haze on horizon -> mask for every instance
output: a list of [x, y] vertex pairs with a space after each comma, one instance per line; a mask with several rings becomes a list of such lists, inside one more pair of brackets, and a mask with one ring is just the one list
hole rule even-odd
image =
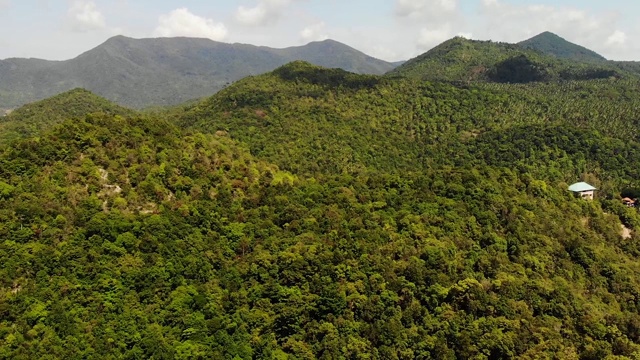
[[474, 39], [517, 42], [549, 30], [568, 40], [593, 50], [612, 60], [640, 60], [640, 43], [633, 41], [640, 33], [640, 28], [633, 19], [640, 10], [640, 3], [627, 0], [596, 1], [560, 0], [537, 0], [533, 2], [521, 0], [357, 0], [346, 2], [334, 0], [259, 0], [215, 1], [207, 4], [194, 0], [114, 0], [0, 0], [0, 59], [19, 57], [59, 60], [70, 59], [96, 46], [116, 34], [137, 38], [186, 36], [208, 38], [216, 41], [245, 43], [282, 48], [330, 38], [344, 43], [368, 54], [389, 61], [404, 60], [415, 56], [456, 35]]

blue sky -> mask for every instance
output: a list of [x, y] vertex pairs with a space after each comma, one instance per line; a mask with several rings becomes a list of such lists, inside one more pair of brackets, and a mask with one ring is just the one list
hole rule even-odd
[[410, 58], [424, 52], [448, 38], [459, 35], [475, 39], [515, 42], [525, 39], [547, 30], [592, 49], [611, 59], [622, 60], [640, 60], [640, 42], [634, 40], [640, 35], [640, 28], [636, 20], [640, 10], [640, 2], [616, 0], [603, 1], [583, 0], [374, 0], [181, 0], [0, 0], [0, 59], [11, 57], [33, 57], [57, 60], [69, 59], [98, 45], [113, 35], [124, 35], [137, 38], [168, 36], [206, 37], [217, 41], [246, 43], [276, 47], [294, 46], [328, 38], [340, 41], [376, 57], [392, 61]]

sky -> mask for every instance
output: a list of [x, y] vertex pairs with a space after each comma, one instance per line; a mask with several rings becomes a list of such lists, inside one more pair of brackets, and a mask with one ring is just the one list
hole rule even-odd
[[63, 60], [72, 58], [99, 45], [115, 34], [138, 38], [183, 36], [209, 38], [216, 41], [253, 44], [280, 48], [300, 45], [329, 38], [339, 41], [375, 57], [389, 61], [405, 60], [417, 56], [453, 36], [463, 36], [471, 39], [516, 42], [532, 37], [544, 31], [551, 31], [571, 41], [589, 48], [612, 60], [640, 60], [640, 24], [637, 20], [640, 13], [640, 1], [622, 0], [305, 0], [0, 0], [0, 59], [15, 57]]

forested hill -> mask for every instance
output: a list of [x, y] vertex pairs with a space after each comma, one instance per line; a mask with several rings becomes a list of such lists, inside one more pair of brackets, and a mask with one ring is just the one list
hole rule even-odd
[[28, 59], [9, 59], [0, 61], [0, 109], [12, 108], [78, 87], [82, 87], [119, 104], [136, 108], [158, 105], [166, 106], [205, 96], [209, 96], [230, 83], [246, 76], [264, 73], [293, 60], [306, 60], [322, 66], [340, 68], [359, 73], [381, 74], [392, 69], [395, 65], [371, 57], [344, 44], [330, 40], [311, 43], [304, 46], [280, 49], [241, 44], [230, 44], [212, 41], [207, 39], [181, 38], [134, 39], [116, 35], [103, 44], [71, 60], [57, 62]]
[[409, 61], [389, 72], [389, 76], [401, 76], [424, 80], [445, 81], [459, 81], [464, 82], [477, 81], [507, 83], [522, 83], [567, 80], [578, 80], [601, 79], [612, 77], [629, 76], [638, 76], [635, 72], [627, 71], [614, 62], [588, 63], [560, 58], [514, 44], [472, 40], [456, 37], [441, 44], [421, 55]]
[[[632, 359], [640, 353], [640, 218], [637, 209], [622, 206], [620, 192], [640, 187], [638, 81], [631, 79], [525, 84], [480, 83], [465, 86], [351, 73], [295, 61], [270, 73], [241, 80], [206, 100], [164, 112], [141, 114], [100, 111], [71, 118], [0, 149], [0, 358], [305, 359], [510, 359]], [[595, 201], [580, 200], [567, 191], [569, 183], [585, 180], [599, 188]]]
[[[611, 137], [638, 141], [639, 121], [635, 109], [640, 105], [640, 101], [635, 94], [640, 87], [638, 80], [608, 80], [522, 85], [496, 84], [478, 84], [472, 87], [458, 87], [444, 83], [424, 82], [411, 79], [357, 75], [338, 70], [325, 69], [297, 61], [271, 73], [242, 80], [203, 102], [185, 107], [178, 121], [185, 126], [206, 132], [227, 131], [234, 138], [246, 143], [254, 155], [267, 159], [290, 171], [303, 174], [357, 172], [363, 169], [393, 171], [419, 171], [433, 164], [462, 156], [466, 150], [456, 142], [473, 138], [489, 130], [499, 130], [518, 125], [533, 124], [550, 124], [594, 130]], [[441, 155], [446, 150], [456, 153], [454, 157]]]
[[524, 48], [536, 50], [546, 54], [552, 55], [559, 58], [563, 58], [571, 60], [587, 62], [601, 62], [606, 61], [606, 58], [582, 46], [572, 43], [557, 35], [547, 31], [537, 35], [531, 38], [518, 43], [518, 45]]
[[72, 118], [82, 118], [88, 114], [95, 113], [100, 113], [125, 116], [134, 114], [134, 111], [117, 105], [102, 98], [84, 89], [75, 89], [47, 99], [29, 104], [17, 109], [6, 116], [0, 118], [0, 145], [6, 144], [13, 140], [37, 135], [59, 123]]

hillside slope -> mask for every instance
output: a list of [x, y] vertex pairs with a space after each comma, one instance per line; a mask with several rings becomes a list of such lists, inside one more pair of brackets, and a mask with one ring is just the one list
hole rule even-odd
[[0, 61], [0, 108], [8, 109], [79, 87], [85, 88], [110, 100], [129, 107], [139, 108], [154, 105], [166, 106], [213, 94], [230, 83], [246, 76], [260, 74], [294, 60], [305, 60], [327, 67], [334, 67], [360, 73], [381, 74], [393, 68], [392, 64], [370, 57], [346, 45], [330, 40], [293, 48], [279, 49], [249, 45], [220, 43], [205, 39], [183, 38], [133, 39], [117, 35], [103, 44], [71, 60], [58, 62], [27, 59], [9, 59]]
[[613, 63], [585, 63], [559, 58], [513, 44], [486, 41], [468, 40], [460, 37], [456, 37], [441, 44], [421, 55], [406, 62], [388, 73], [389, 76], [400, 76], [423, 80], [440, 81], [460, 81], [464, 82], [477, 81], [507, 83], [523, 83], [545, 81], [574, 80], [584, 80], [619, 77], [625, 74], [631, 76], [631, 73], [622, 70]]
[[570, 42], [557, 35], [550, 32], [544, 32], [531, 38], [518, 43], [518, 45], [524, 48], [536, 50], [546, 54], [561, 58], [578, 61], [587, 62], [601, 62], [607, 59], [595, 52], [584, 47]]

